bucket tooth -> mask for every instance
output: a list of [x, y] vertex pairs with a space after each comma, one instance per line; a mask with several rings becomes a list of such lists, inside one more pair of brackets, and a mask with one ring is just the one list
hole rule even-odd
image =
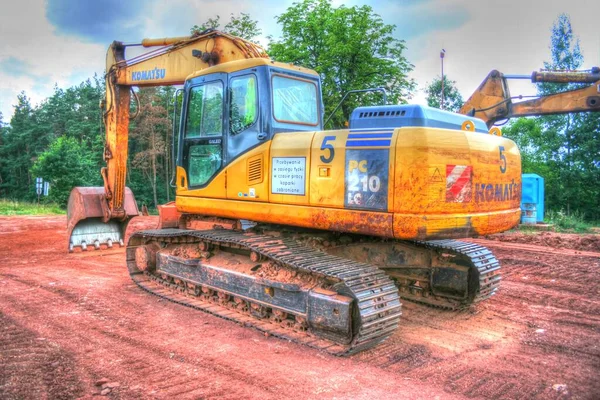
[[85, 251], [89, 245], [93, 245], [96, 250], [103, 249], [102, 244], [111, 249], [114, 242], [124, 247], [124, 238], [127, 225], [132, 216], [138, 216], [138, 209], [133, 194], [129, 188], [125, 189], [124, 206], [127, 217], [122, 220], [110, 219], [106, 221], [108, 210], [108, 205], [103, 187], [76, 187], [71, 192], [68, 203], [67, 217], [68, 248], [71, 253], [78, 247]]

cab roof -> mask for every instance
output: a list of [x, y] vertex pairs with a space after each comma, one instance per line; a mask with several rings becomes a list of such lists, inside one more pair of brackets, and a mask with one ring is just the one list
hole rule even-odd
[[226, 62], [201, 70], [195, 72], [187, 76], [186, 80], [213, 73], [220, 72], [230, 73], [254, 67], [263, 66], [271, 66], [290, 71], [302, 73], [318, 77], [318, 74], [313, 70], [287, 63], [276, 62], [276, 61], [266, 58], [253, 58], [249, 59], [239, 60]]

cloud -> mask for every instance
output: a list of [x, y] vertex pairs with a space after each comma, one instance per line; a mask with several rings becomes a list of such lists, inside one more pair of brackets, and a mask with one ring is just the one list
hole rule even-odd
[[[444, 71], [448, 78], [457, 81], [457, 87], [465, 99], [469, 97], [491, 70], [496, 69], [507, 74], [529, 74], [543, 66], [543, 61], [550, 59], [550, 35], [552, 25], [560, 13], [567, 12], [570, 16], [574, 33], [581, 38], [581, 46], [585, 59], [584, 69], [600, 62], [600, 36], [597, 29], [597, 13], [590, 10], [590, 3], [584, 0], [546, 0], [541, 8], [537, 3], [518, 0], [506, 0], [502, 2], [487, 2], [464, 0], [435, 0], [429, 3], [429, 8], [454, 7], [458, 9], [468, 9], [469, 19], [457, 27], [441, 31], [433, 30], [429, 33], [407, 39], [407, 57], [416, 66], [412, 75], [422, 89], [437, 76], [441, 74], [439, 52], [444, 47], [447, 51], [444, 61]], [[509, 81], [511, 95], [530, 95], [536, 93], [534, 86], [527, 81]], [[424, 92], [418, 92], [414, 100], [421, 103], [425, 102]]]
[[19, 59], [13, 56], [8, 57], [0, 60], [0, 69], [6, 75], [11, 77], [18, 78], [24, 76], [31, 76], [31, 65], [25, 61]]
[[[114, 39], [131, 42], [144, 38], [188, 35], [191, 27], [219, 14], [224, 25], [232, 13], [248, 12], [258, 23], [263, 32], [260, 42], [267, 45], [266, 36], [279, 37], [281, 32], [275, 18], [298, 0], [268, 0], [261, 2], [246, 0], [106, 0], [79, 1], [75, 0], [18, 0], [5, 2], [0, 17], [2, 36], [0, 43], [0, 108], [5, 120], [9, 119], [18, 93], [24, 89], [34, 105], [52, 94], [55, 83], [62, 88], [78, 84], [95, 73], [101, 76], [104, 70], [106, 49]], [[406, 40], [408, 61], [416, 66], [412, 75], [422, 88], [440, 74], [439, 50], [444, 47], [447, 51], [444, 68], [449, 78], [457, 82], [457, 87], [465, 98], [471, 94], [492, 68], [507, 73], [526, 74], [541, 67], [543, 61], [549, 59], [550, 28], [559, 14], [566, 11], [570, 16], [575, 34], [580, 37], [587, 68], [600, 64], [600, 36], [597, 29], [598, 6], [593, 7], [588, 0], [545, 0], [542, 8], [535, 2], [508, 0], [492, 2], [471, 0], [333, 0], [334, 6], [359, 6], [367, 4], [389, 24], [396, 25], [395, 37]], [[516, 82], [516, 88], [510, 87], [513, 95], [534, 91], [530, 84]], [[414, 100], [424, 103], [424, 93], [417, 93]]]
[[75, 73], [79, 76], [92, 76], [95, 72], [101, 74], [104, 69], [104, 62], [107, 45], [90, 43], [76, 36], [57, 35], [56, 29], [46, 18], [46, 0], [20, 0], [7, 3], [0, 14], [0, 25], [2, 29], [2, 39], [0, 43], [0, 62], [4, 63], [0, 69], [0, 108], [5, 120], [9, 120], [13, 112], [12, 105], [16, 104], [17, 94], [24, 90], [34, 106], [53, 94], [54, 85], [64, 88], [80, 83], [72, 79]]
[[381, 15], [386, 22], [396, 25], [395, 35], [405, 40], [412, 39], [428, 34], [436, 34], [443, 35], [443, 31], [454, 30], [464, 25], [471, 17], [469, 10], [465, 5], [447, 2], [443, 3], [438, 1], [431, 0], [427, 1], [419, 1], [415, 0], [406, 2], [390, 1], [374, 3], [373, 7], [375, 12]]
[[152, 0], [108, 0], [98, 1], [62, 0], [48, 0], [46, 4], [46, 16], [48, 20], [56, 29], [59, 34], [76, 36], [92, 42], [105, 43], [112, 41], [116, 30], [125, 37], [139, 37], [144, 25], [140, 22], [140, 15], [144, 15], [146, 11], [152, 4]]

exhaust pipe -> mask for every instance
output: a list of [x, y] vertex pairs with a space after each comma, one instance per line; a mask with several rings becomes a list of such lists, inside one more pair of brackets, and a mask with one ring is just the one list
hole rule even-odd
[[68, 251], [72, 252], [78, 247], [85, 252], [90, 246], [97, 250], [105, 247], [111, 248], [115, 245], [124, 246], [125, 234], [128, 223], [132, 217], [139, 215], [138, 208], [132, 191], [126, 186], [124, 196], [124, 208], [126, 217], [121, 220], [111, 219], [104, 187], [76, 187], [71, 191], [68, 202], [67, 221]]

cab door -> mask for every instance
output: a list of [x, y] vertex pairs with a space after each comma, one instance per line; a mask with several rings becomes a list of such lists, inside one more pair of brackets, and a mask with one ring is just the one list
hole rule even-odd
[[187, 179], [186, 183], [179, 177], [178, 186], [184, 188], [177, 194], [202, 197], [225, 198], [226, 178], [221, 172], [227, 163], [225, 148], [226, 144], [224, 112], [225, 108], [225, 82], [226, 74], [217, 74], [219, 75], [208, 76], [199, 84], [191, 86], [188, 93], [188, 99], [183, 136], [181, 166], [185, 169]]

